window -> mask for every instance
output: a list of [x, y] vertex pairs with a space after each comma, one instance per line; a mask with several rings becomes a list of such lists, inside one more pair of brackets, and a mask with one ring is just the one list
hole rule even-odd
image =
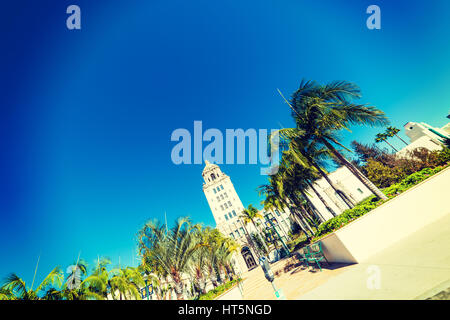
[[226, 220], [228, 221], [228, 216], [226, 214], [224, 215]]
[[215, 195], [217, 193], [216, 189], [213, 189]]
[[230, 218], [231, 220], [232, 216], [231, 211], [230, 213], [229, 211], [228, 215]]
[[215, 180], [216, 177], [214, 173], [211, 174], [211, 179], [214, 180]]
[[357, 188], [358, 191], [362, 194], [363, 194], [363, 191], [359, 188]]
[[277, 210], [275, 210], [276, 214], [279, 216], [280, 216], [280, 212]]
[[220, 201], [220, 197], [218, 196], [217, 196], [217, 201], [221, 202]]
[[243, 236], [245, 234], [244, 231], [244, 230], [241, 226], [240, 230]]
[[236, 216], [236, 214], [235, 210], [232, 210], [233, 216]]
[[218, 193], [220, 190], [220, 188], [219, 187], [216, 188], [217, 190]]
[[232, 205], [230, 201], [228, 201], [228, 206], [230, 206], [231, 208]]
[[234, 239], [235, 239], [235, 237], [233, 233], [230, 233], [230, 237]]
[[225, 198], [227, 198], [228, 197], [226, 191], [224, 194]]
[[221, 190], [225, 189], [223, 187], [223, 185], [220, 185]]
[[225, 209], [229, 207], [228, 206], [225, 202], [224, 207]]
[[224, 209], [223, 205], [219, 206], [221, 207], [221, 210], [225, 210]]
[[236, 237], [240, 237], [239, 231], [237, 230], [235, 230]]
[[222, 201], [224, 199], [224, 195], [222, 193], [221, 197]]

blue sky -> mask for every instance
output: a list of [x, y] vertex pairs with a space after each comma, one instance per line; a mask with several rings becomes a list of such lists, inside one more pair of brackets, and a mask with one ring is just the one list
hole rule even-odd
[[[320, 81], [347, 80], [357, 83], [362, 88], [362, 102], [372, 104], [385, 111], [394, 126], [401, 127], [408, 121], [423, 121], [440, 128], [445, 124], [450, 105], [450, 3], [446, 1], [365, 1], [167, 1], [121, 0], [22, 1], [3, 3], [0, 18], [2, 48], [0, 55], [1, 85], [0, 106], [0, 278], [13, 271], [31, 282], [37, 257], [41, 255], [38, 281], [56, 265], [64, 267], [76, 260], [79, 252], [91, 264], [97, 255], [110, 257], [116, 265], [120, 256], [122, 264], [137, 264], [133, 257], [136, 232], [148, 219], [163, 219], [165, 211], [169, 222], [180, 216], [189, 215], [196, 222], [215, 225], [202, 190], [201, 165], [174, 165], [170, 160], [172, 131], [178, 128], [192, 130], [194, 120], [202, 120], [204, 129], [251, 128], [275, 128], [291, 126], [290, 112], [277, 93], [278, 87], [287, 97], [295, 90], [302, 78]], [[260, 199], [255, 190], [267, 178], [259, 175], [258, 165], [223, 165], [222, 169], [230, 175], [243, 203], [259, 205]], [[66, 7], [71, 4], [80, 5], [82, 14], [82, 29], [77, 31], [66, 30]], [[352, 139], [370, 143], [379, 130], [363, 127], [341, 134], [347, 146]], [[367, 30], [365, 23], [367, 6], [378, 3], [382, 16], [382, 30]]]

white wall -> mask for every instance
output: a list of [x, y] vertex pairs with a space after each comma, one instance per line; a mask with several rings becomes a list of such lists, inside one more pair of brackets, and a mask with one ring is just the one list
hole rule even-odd
[[408, 153], [413, 150], [417, 148], [425, 148], [431, 151], [439, 150], [442, 149], [442, 145], [438, 143], [434, 140], [431, 138], [427, 136], [423, 136], [408, 144], [410, 145], [406, 146], [402, 149], [397, 152], [396, 155], [402, 157], [408, 156]]
[[329, 261], [338, 262], [352, 262], [359, 263], [365, 261], [373, 255], [446, 215], [450, 214], [450, 167], [398, 196], [339, 230], [321, 239], [325, 255]]
[[[327, 176], [343, 191], [356, 203], [357, 203], [372, 195], [371, 191], [366, 187], [345, 167], [341, 167]], [[336, 195], [333, 189], [323, 177], [314, 184], [315, 188], [337, 215], [348, 209], [348, 208], [340, 197]], [[323, 203], [317, 196], [314, 191], [308, 188], [307, 190], [307, 194], [311, 201], [324, 218], [326, 220], [333, 218], [333, 215], [328, 211]]]

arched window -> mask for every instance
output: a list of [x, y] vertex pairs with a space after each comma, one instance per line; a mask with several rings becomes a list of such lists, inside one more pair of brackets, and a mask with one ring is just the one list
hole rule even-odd
[[214, 173], [211, 174], [211, 179], [214, 180], [215, 180], [216, 177]]

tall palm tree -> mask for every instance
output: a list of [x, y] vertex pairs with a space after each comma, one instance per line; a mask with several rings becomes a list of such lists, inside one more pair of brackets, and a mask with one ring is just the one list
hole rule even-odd
[[207, 276], [208, 272], [207, 265], [208, 249], [204, 246], [196, 250], [192, 258], [192, 262], [190, 266], [191, 268], [190, 272], [192, 277], [194, 287], [197, 292], [202, 294], [206, 293]]
[[288, 194], [286, 192], [287, 189], [289, 193], [295, 189], [284, 181], [282, 177], [286, 178], [289, 175], [283, 175], [283, 166], [280, 166], [278, 173], [269, 177], [269, 184], [260, 186], [257, 188], [259, 195], [263, 195], [266, 198], [263, 202], [264, 207], [268, 209], [275, 208], [283, 211], [287, 207], [294, 219], [303, 231], [308, 239], [310, 239], [314, 233], [308, 222], [306, 220], [306, 211], [301, 202], [297, 203], [298, 207], [296, 207], [290, 199]]
[[178, 300], [182, 300], [184, 284], [183, 275], [187, 275], [189, 271], [189, 262], [195, 252], [200, 246], [196, 239], [195, 233], [200, 229], [199, 225], [193, 225], [189, 218], [179, 218], [176, 222], [174, 227], [168, 233], [164, 233], [165, 228], [161, 228], [157, 223], [151, 222], [146, 224], [139, 234], [139, 244], [141, 251], [145, 255], [151, 256], [170, 278], [174, 285], [174, 289]]
[[[322, 177], [323, 177], [345, 204], [349, 208], [354, 208], [355, 203], [329, 178], [327, 173], [322, 164], [325, 159], [329, 156], [329, 151], [324, 148], [320, 148], [314, 140], [309, 141], [305, 138], [304, 131], [294, 128], [283, 128], [271, 134], [271, 137], [278, 135], [281, 141], [281, 146], [288, 151], [290, 151], [294, 161], [300, 165], [318, 173]], [[276, 147], [270, 138], [269, 142], [272, 147]], [[319, 195], [319, 199], [323, 202], [323, 201]]]
[[379, 133], [377, 134], [376, 135], [375, 142], [377, 143], [384, 142], [388, 144], [395, 152], [397, 152], [399, 151], [388, 142], [388, 134], [384, 133]]
[[140, 288], [145, 286], [144, 280], [142, 276], [136, 268], [128, 267], [123, 269], [119, 268], [114, 269], [110, 271], [110, 275], [111, 295], [114, 300], [117, 292], [119, 295], [120, 300], [126, 299], [124, 300], [132, 299], [139, 300], [141, 299]]
[[401, 137], [397, 135], [400, 131], [401, 130], [397, 128], [392, 126], [388, 126], [385, 133], [388, 137], [391, 137], [395, 136], [399, 139], [406, 145], [408, 145], [408, 143], [401, 138]]
[[14, 273], [7, 276], [1, 288], [2, 292], [7, 292], [12, 295], [13, 299], [24, 300], [39, 300], [41, 294], [45, 294], [45, 290], [51, 285], [55, 285], [59, 288], [62, 284], [63, 278], [63, 274], [59, 267], [56, 267], [49, 273], [37, 287], [36, 289], [33, 289], [33, 285], [28, 288], [24, 280]]
[[388, 120], [383, 112], [375, 107], [352, 103], [350, 100], [361, 97], [361, 92], [357, 85], [347, 81], [334, 81], [324, 85], [320, 85], [314, 81], [302, 81], [298, 90], [294, 93], [290, 103], [285, 99], [286, 102], [292, 110], [292, 115], [296, 123], [296, 128], [303, 133], [308, 141], [314, 141], [326, 147], [335, 158], [351, 172], [373, 193], [380, 199], [387, 200], [386, 196], [348, 160], [334, 146], [338, 146], [351, 151], [339, 142], [338, 132], [343, 129], [347, 129], [351, 125], [365, 125], [374, 126], [387, 124]]
[[251, 222], [253, 225], [255, 229], [257, 234], [261, 236], [260, 231], [255, 221], [258, 219], [263, 219], [263, 217], [255, 207], [251, 204], [249, 204], [247, 208], [242, 211], [240, 216], [238, 217], [244, 222], [244, 226]]
[[0, 288], [0, 300], [14, 300], [15, 298], [14, 294], [8, 289], [2, 288]]

